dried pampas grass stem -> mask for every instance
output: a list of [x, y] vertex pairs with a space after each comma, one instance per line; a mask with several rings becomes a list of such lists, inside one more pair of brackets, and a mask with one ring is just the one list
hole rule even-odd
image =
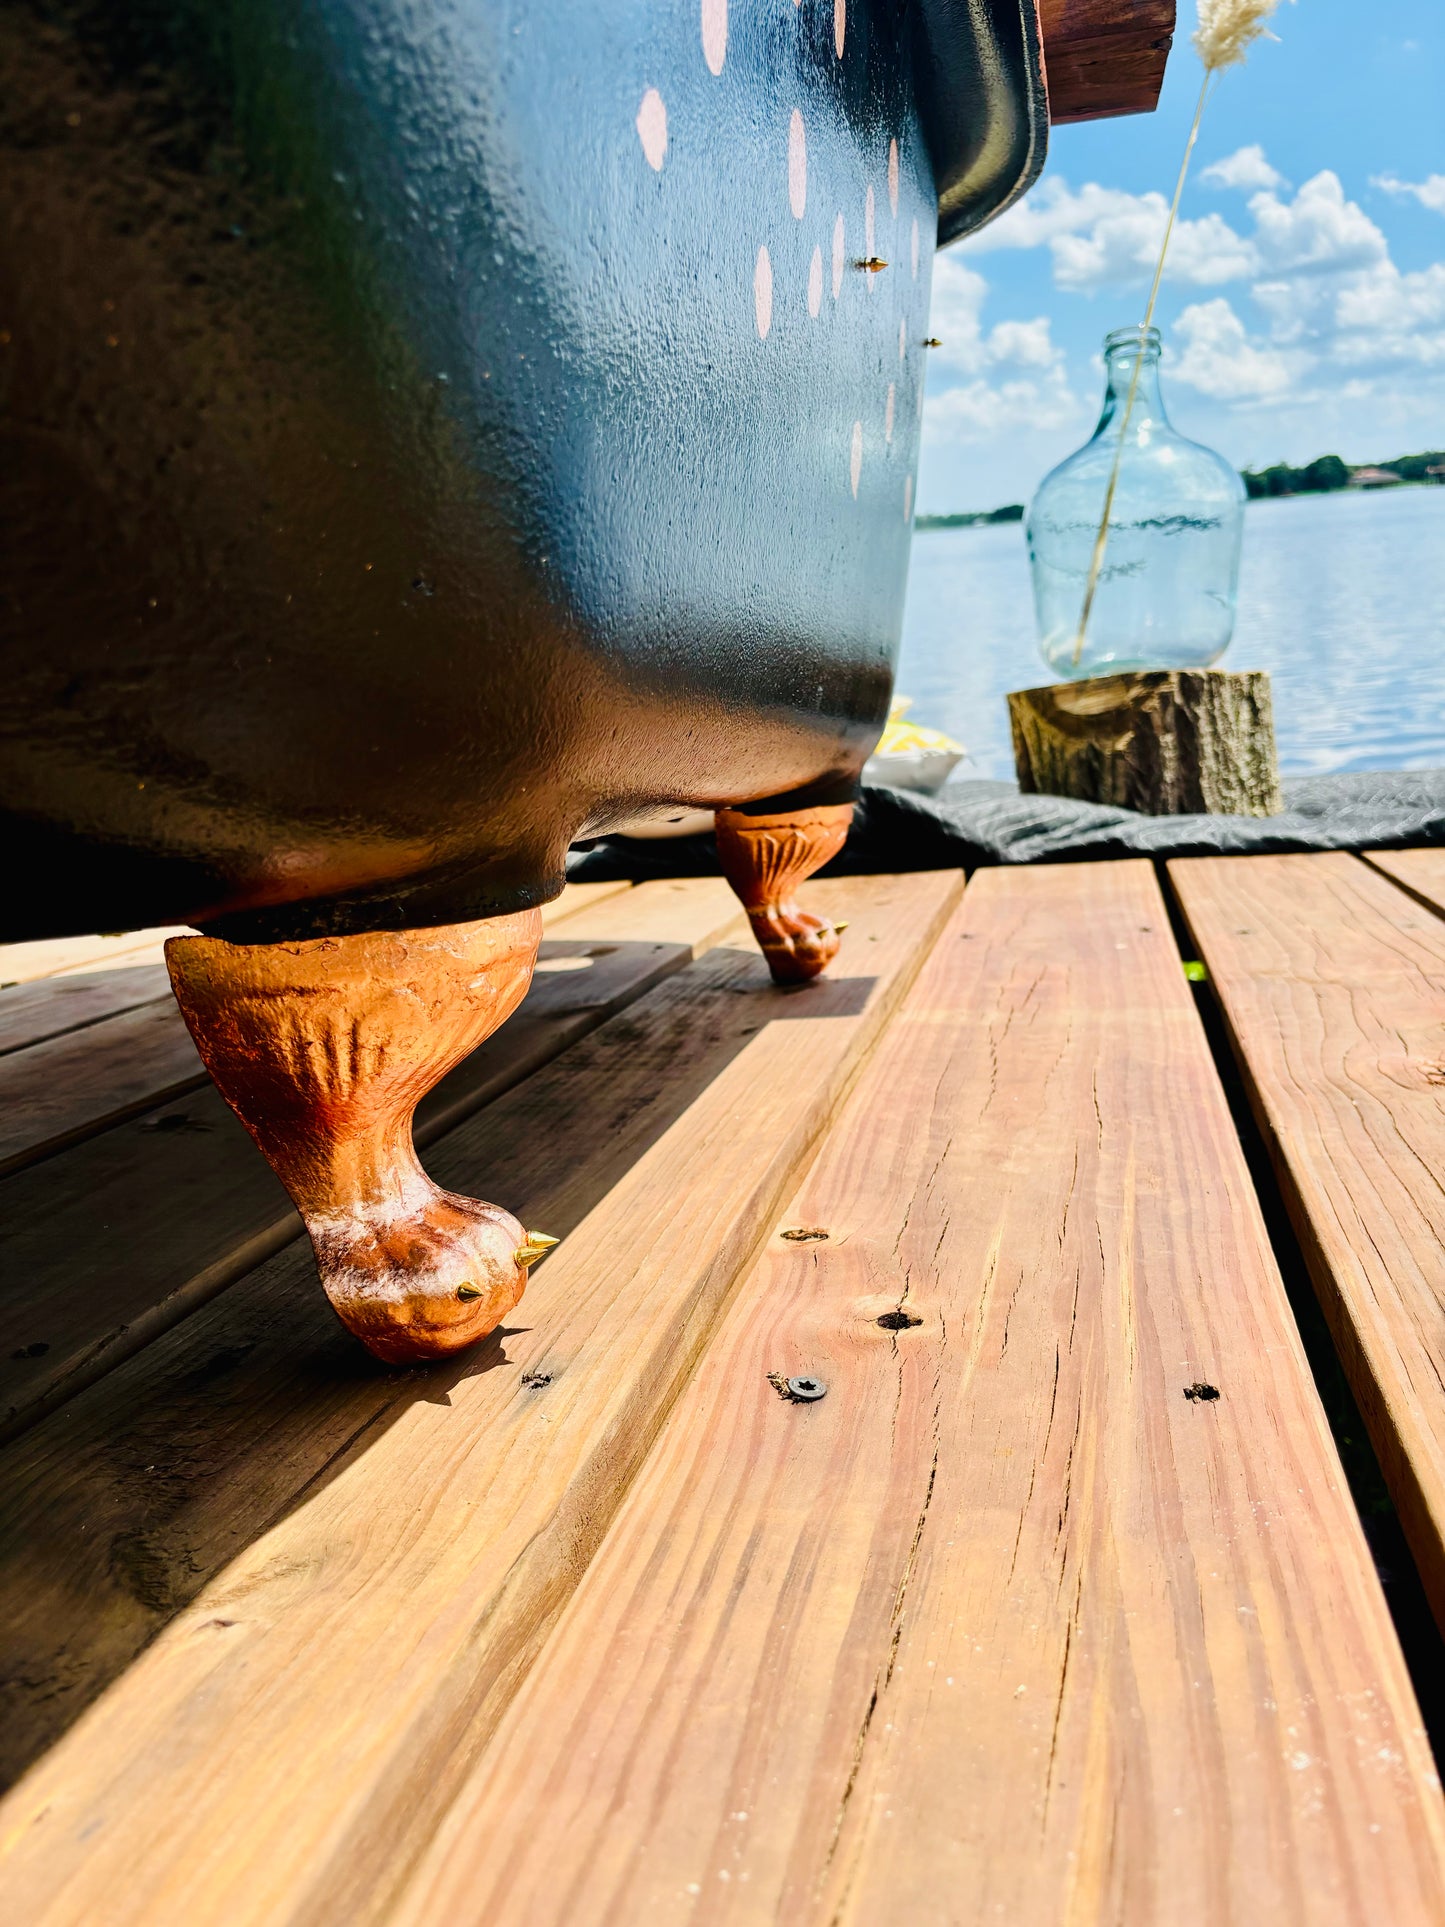
[[1161, 244], [1140, 333], [1140, 346], [1134, 362], [1099, 526], [1093, 549], [1073, 654], [1074, 666], [1080, 662], [1106, 549], [1124, 445], [1135, 402], [1147, 334], [1152, 322], [1167, 254], [1205, 106], [1213, 82], [1225, 68], [1244, 64], [1249, 48], [1261, 37], [1273, 38], [1265, 24], [1280, 0], [1198, 0], [1198, 26], [1191, 40], [1205, 70]]

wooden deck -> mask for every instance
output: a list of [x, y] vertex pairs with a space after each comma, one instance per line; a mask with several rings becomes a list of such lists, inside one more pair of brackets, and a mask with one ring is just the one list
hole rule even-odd
[[[417, 1130], [434, 1174], [562, 1237], [502, 1332], [456, 1364], [399, 1374], [371, 1362], [333, 1320], [287, 1198], [202, 1074], [145, 936], [0, 952], [0, 1228], [0, 1623], [0, 1916], [29, 1924], [548, 1927], [662, 1923], [1359, 1924], [1445, 1921], [1445, 1808], [1412, 1685], [1442, 1663], [1433, 1627], [1398, 1635], [1344, 1470], [1284, 1279], [1307, 1267], [1429, 1600], [1445, 1619], [1445, 857], [1417, 852], [1049, 866], [831, 881], [807, 893], [850, 926], [838, 966], [806, 991], [774, 991], [720, 879], [573, 889], [550, 911], [543, 966], [522, 1011], [427, 1100]], [[1273, 1165], [1261, 1204], [1242, 1136]]]

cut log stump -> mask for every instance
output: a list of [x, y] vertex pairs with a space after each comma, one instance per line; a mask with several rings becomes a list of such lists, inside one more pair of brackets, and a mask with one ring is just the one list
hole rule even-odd
[[1167, 670], [1129, 673], [1011, 692], [1008, 697], [1017, 774], [1021, 791], [1059, 795], [1158, 815], [1208, 813], [1268, 816], [1282, 812], [1269, 675], [1261, 671]]

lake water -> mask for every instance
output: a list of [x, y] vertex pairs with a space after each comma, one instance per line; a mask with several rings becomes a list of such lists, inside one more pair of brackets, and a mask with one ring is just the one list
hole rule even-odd
[[[1341, 493], [1251, 502], [1247, 512], [1235, 639], [1218, 666], [1271, 672], [1278, 748], [1284, 774], [1445, 766], [1445, 488], [1407, 487], [1381, 493]], [[1020, 524], [915, 533], [897, 688], [914, 699], [913, 718], [949, 732], [971, 752], [956, 777], [1013, 777], [1005, 691], [1053, 681], [1036, 648], [1026, 549]]]

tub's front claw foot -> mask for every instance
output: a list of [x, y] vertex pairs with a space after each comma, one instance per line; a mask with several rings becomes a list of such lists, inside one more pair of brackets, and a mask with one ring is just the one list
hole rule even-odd
[[342, 1323], [378, 1357], [398, 1366], [421, 1363], [468, 1347], [492, 1331], [521, 1298], [527, 1279], [527, 1267], [557, 1241], [525, 1230], [519, 1221], [500, 1207], [443, 1191], [428, 1182], [429, 1197], [417, 1208], [394, 1215], [375, 1210], [347, 1217], [310, 1215], [306, 1220], [323, 1286]]
[[419, 1165], [410, 1126], [419, 1099], [509, 1016], [526, 993], [540, 936], [540, 915], [530, 911], [467, 925], [247, 946], [207, 937], [171, 939], [166, 956], [178, 1001], [207, 1068], [295, 1201], [310, 1235], [324, 1288], [344, 1324], [375, 1354], [391, 1363], [412, 1364], [455, 1352], [489, 1333], [522, 1296], [529, 1265], [551, 1244], [500, 1207], [440, 1190]]

